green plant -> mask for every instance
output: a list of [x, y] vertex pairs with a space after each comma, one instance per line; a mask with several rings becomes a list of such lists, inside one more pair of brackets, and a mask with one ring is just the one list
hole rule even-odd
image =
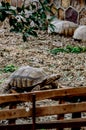
[[5, 69], [4, 67], [3, 72], [7, 73], [8, 72], [14, 72], [17, 68], [12, 64], [5, 66]]
[[[26, 7], [24, 3], [21, 8], [19, 7], [13, 8], [9, 3], [1, 2], [0, 11], [0, 20], [3, 21], [8, 17], [9, 19], [9, 23], [11, 27], [11, 31], [19, 32], [22, 33], [23, 37], [22, 35], [24, 41], [26, 41], [28, 36], [32, 35], [33, 36], [37, 37], [37, 30], [36, 32], [37, 28], [39, 30], [46, 30], [52, 18], [48, 19], [47, 18], [47, 12], [49, 12], [50, 14], [51, 10], [51, 5], [49, 4], [50, 2], [50, 0], [42, 0], [44, 1], [39, 0], [39, 6], [37, 9], [33, 2], [31, 3]], [[54, 27], [50, 24], [50, 25], [52, 28]], [[30, 24], [34, 23], [33, 24], [33, 25]], [[27, 11], [27, 15], [26, 13]]]
[[64, 48], [55, 48], [51, 50], [50, 49], [50, 53], [54, 54], [55, 55], [60, 52], [73, 53], [81, 53], [86, 52], [86, 47], [78, 46], [74, 46], [68, 45]]
[[[78, 53], [83, 52], [83, 47], [77, 46], [72, 46], [68, 45], [67, 47], [66, 45], [66, 50], [67, 48], [70, 52], [74, 53]], [[84, 46], [84, 48], [85, 48], [85, 47]]]

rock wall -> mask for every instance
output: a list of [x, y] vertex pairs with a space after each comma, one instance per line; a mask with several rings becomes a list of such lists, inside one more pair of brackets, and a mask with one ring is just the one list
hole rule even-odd
[[51, 0], [52, 4], [52, 8], [51, 8], [54, 15], [56, 15], [58, 19], [59, 18], [61, 20], [66, 20], [71, 21], [75, 23], [77, 23], [81, 25], [86, 25], [86, 0]]
[[[86, 0], [50, 0], [52, 5], [51, 9], [53, 13], [58, 19], [62, 20], [66, 20], [71, 21], [75, 23], [77, 23], [81, 25], [86, 25]], [[3, 1], [7, 1], [11, 3], [11, 5], [15, 6], [19, 6], [19, 8], [22, 4], [24, 0], [0, 0], [0, 2]], [[37, 0], [26, 0], [25, 3], [26, 1], [26, 5], [31, 1], [39, 1]]]
[[[24, 1], [24, 0], [0, 0], [1, 3], [1, 1], [8, 2], [11, 4], [11, 5], [17, 7], [15, 6], [21, 7]], [[26, 5], [30, 4], [28, 3], [31, 2], [35, 2], [33, 1], [38, 2], [38, 0], [25, 0], [25, 6]]]
[[2, 1], [9, 2], [11, 5], [17, 7], [15, 6], [21, 7], [23, 0], [0, 0], [0, 3]]

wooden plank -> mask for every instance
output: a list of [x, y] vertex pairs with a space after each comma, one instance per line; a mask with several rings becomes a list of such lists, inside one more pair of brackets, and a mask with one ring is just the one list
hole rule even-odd
[[76, 103], [68, 104], [64, 104], [52, 106], [38, 107], [36, 109], [36, 116], [40, 116], [53, 115], [64, 114], [78, 112], [86, 112], [86, 102], [81, 102], [83, 103]]
[[[72, 128], [70, 127], [74, 128], [72, 127], [78, 128], [76, 127], [86, 126], [86, 118], [81, 118], [83, 119], [80, 118], [76, 118], [78, 119], [73, 119], [67, 120], [69, 119], [65, 120], [59, 120], [51, 122], [43, 122], [39, 123], [41, 122], [37, 123], [36, 124], [36, 129], [44, 129], [59, 128]], [[0, 126], [0, 128], [2, 130], [32, 130], [32, 125], [34, 124], [19, 124], [15, 125], [8, 125], [4, 126], [6, 125], [2, 126], [4, 125]]]
[[28, 113], [25, 109], [11, 109], [9, 110], [1, 110], [0, 113], [0, 120], [9, 119], [13, 119], [17, 118], [24, 117], [32, 116], [32, 111], [31, 109]]
[[74, 127], [75, 128], [83, 126], [86, 126], [86, 118], [77, 118], [75, 119], [70, 119], [60, 120], [48, 122], [36, 123], [36, 128], [40, 128], [38, 129], [43, 128], [73, 128]]
[[5, 125], [7, 126], [4, 125], [0, 126], [0, 129], [3, 130], [32, 130], [32, 124], [20, 124], [18, 125]]
[[[53, 106], [37, 107], [36, 110], [36, 117], [41, 116], [53, 115], [64, 114], [68, 113], [81, 112], [86, 112], [86, 103], [84, 102], [80, 103], [76, 103], [70, 104], [63, 104], [59, 105], [55, 106], [57, 105]], [[31, 117], [32, 115], [32, 109], [31, 109], [28, 111], [25, 110], [27, 109], [21, 109], [23, 108], [20, 109], [16, 108], [18, 109], [5, 110], [1, 110], [0, 113], [0, 120], [9, 119], [17, 118], [24, 117]]]
[[59, 99], [59, 98], [66, 97], [66, 98], [76, 96], [84, 96], [85, 98], [86, 94], [86, 87], [81, 87], [83, 88], [79, 87], [80, 88], [63, 88], [65, 89], [61, 88], [62, 89], [47, 90], [43, 91], [45, 90], [41, 91], [32, 92], [17, 94], [19, 93], [15, 94], [8, 94], [4, 95], [6, 94], [0, 95], [0, 104], [7, 102], [23, 101], [29, 102], [27, 101], [32, 101], [32, 94], [35, 94], [36, 96], [36, 102], [38, 100], [42, 100], [50, 98], [54, 98], [55, 97]]
[[36, 100], [41, 100], [49, 98], [51, 98], [55, 97], [59, 99], [59, 98], [66, 97], [80, 96], [86, 96], [86, 87], [84, 87], [80, 88], [82, 87], [76, 88], [72, 87], [74, 88], [63, 88], [59, 89], [49, 90], [44, 91], [34, 92], [36, 95]]
[[32, 94], [34, 93], [25, 93], [19, 94], [21, 93], [16, 93], [14, 94], [4, 94], [0, 95], [0, 104], [11, 102], [22, 102], [20, 101], [24, 102], [28, 101], [32, 101]]

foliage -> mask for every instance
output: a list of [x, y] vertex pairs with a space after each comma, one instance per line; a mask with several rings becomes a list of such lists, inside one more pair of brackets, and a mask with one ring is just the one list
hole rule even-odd
[[[9, 19], [9, 23], [11, 27], [11, 31], [19, 32], [23, 34], [23, 40], [26, 41], [28, 36], [32, 35], [33, 36], [37, 37], [37, 32], [36, 34], [37, 30], [36, 32], [37, 29], [42, 30], [46, 30], [51, 20], [51, 18], [49, 19], [47, 19], [47, 13], [51, 13], [50, 12], [51, 5], [49, 4], [50, 0], [42, 0], [44, 1], [39, 0], [39, 7], [35, 7], [37, 6], [33, 3], [35, 2], [31, 2], [26, 8], [25, 4], [22, 5], [22, 7], [17, 7], [13, 8], [9, 3], [1, 2], [0, 11], [0, 20], [3, 21], [8, 17]], [[50, 26], [52, 27], [51, 23]]]
[[5, 69], [4, 67], [3, 72], [7, 73], [8, 72], [14, 72], [17, 68], [12, 64], [5, 66]]
[[55, 55], [60, 52], [73, 53], [81, 53], [86, 52], [86, 47], [78, 46], [67, 45], [65, 48], [55, 48], [51, 50], [50, 49], [50, 53], [54, 54]]

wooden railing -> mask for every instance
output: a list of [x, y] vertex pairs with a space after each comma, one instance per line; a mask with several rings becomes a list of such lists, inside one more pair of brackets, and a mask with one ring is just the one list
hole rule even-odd
[[[1, 107], [7, 105], [7, 104], [9, 105], [9, 109], [4, 108], [0, 110], [0, 120], [4, 120], [7, 119], [9, 120], [9, 124], [7, 125], [1, 125], [0, 128], [2, 130], [22, 130], [26, 130], [45, 129], [50, 129], [55, 128], [59, 130], [63, 130], [63, 128], [72, 128], [72, 130], [80, 130], [80, 127], [85, 126], [86, 126], [86, 120], [85, 116], [83, 119], [81, 116], [81, 112], [86, 112], [86, 88], [84, 87], [80, 88], [80, 87], [77, 88], [66, 88], [50, 90], [42, 91], [31, 92], [18, 94], [19, 93], [15, 94], [0, 95], [0, 105]], [[36, 103], [38, 101], [44, 100], [47, 99], [52, 99], [58, 102], [57, 103], [56, 105], [41, 106], [37, 106]], [[57, 115], [57, 119], [55, 120], [48, 121], [42, 122], [36, 122], [36, 118], [40, 116], [50, 116], [52, 115]], [[15, 124], [16, 119], [20, 118], [24, 117], [22, 118], [28, 117], [32, 117], [32, 123], [28, 124]], [[32, 102], [32, 106], [29, 111], [26, 111], [26, 108], [20, 108], [16, 107], [16, 103], [20, 103], [21, 102]], [[64, 118], [64, 114], [69, 114], [67, 113], [72, 113], [72, 117], [74, 117], [69, 119]]]

